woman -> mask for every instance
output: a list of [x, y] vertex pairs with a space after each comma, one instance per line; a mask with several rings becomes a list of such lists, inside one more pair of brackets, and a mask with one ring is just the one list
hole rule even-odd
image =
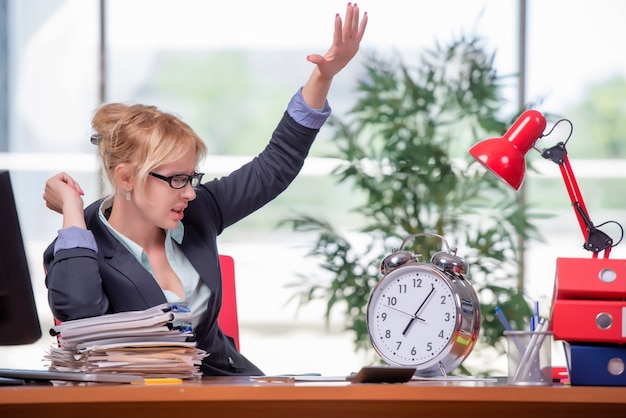
[[297, 175], [318, 132], [331, 112], [326, 99], [333, 78], [357, 53], [367, 22], [367, 13], [360, 19], [358, 5], [348, 3], [344, 22], [336, 14], [333, 44], [325, 55], [311, 55], [306, 58], [316, 66], [309, 79], [291, 100], [266, 149], [250, 162], [228, 176], [203, 183], [197, 169], [206, 152], [204, 143], [184, 122], [153, 107], [140, 105], [106, 104], [96, 111], [92, 123], [95, 132], [91, 141], [98, 146], [103, 167], [111, 184], [112, 194], [84, 208], [82, 187], [66, 173], [58, 174], [47, 180], [43, 197], [48, 208], [63, 215], [63, 226], [54, 242], [44, 252], [49, 303], [55, 317], [62, 321], [132, 310], [141, 310], [163, 303], [184, 302], [191, 308], [198, 347], [211, 354], [203, 360], [201, 370], [204, 375], [260, 375], [261, 371], [237, 351], [232, 340], [223, 334], [217, 320], [221, 304], [221, 279], [216, 238], [223, 230], [261, 207], [279, 195]]

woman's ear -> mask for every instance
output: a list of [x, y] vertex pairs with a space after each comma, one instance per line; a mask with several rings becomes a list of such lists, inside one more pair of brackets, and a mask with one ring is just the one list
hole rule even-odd
[[115, 167], [114, 176], [116, 184], [118, 190], [125, 192], [132, 192], [134, 188], [137, 175], [134, 168], [127, 164], [120, 164]]

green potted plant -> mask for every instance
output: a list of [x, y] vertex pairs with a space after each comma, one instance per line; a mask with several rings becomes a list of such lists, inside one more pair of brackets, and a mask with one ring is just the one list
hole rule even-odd
[[[517, 195], [472, 161], [467, 151], [474, 142], [492, 136], [501, 135], [517, 115], [501, 116], [504, 77], [498, 75], [493, 65], [495, 54], [488, 54], [480, 38], [463, 36], [444, 47], [438, 45], [422, 54], [416, 66], [410, 66], [398, 60], [383, 60], [371, 52], [365, 61], [365, 72], [357, 87], [358, 99], [343, 119], [331, 119], [337, 152], [331, 156], [346, 162], [334, 170], [338, 182], [350, 184], [357, 196], [364, 196], [364, 202], [353, 208], [363, 223], [354, 231], [346, 231], [326, 220], [305, 213], [284, 221], [296, 231], [312, 234], [317, 238], [311, 244], [309, 256], [318, 258], [323, 275], [302, 275], [295, 287], [295, 295], [303, 305], [318, 299], [326, 301], [326, 320], [334, 309], [342, 309], [346, 319], [346, 329], [353, 332], [357, 351], [371, 352], [366, 326], [366, 307], [371, 291], [380, 278], [379, 263], [409, 235], [420, 232], [428, 232], [444, 236], [470, 264], [469, 278], [479, 296], [482, 314], [481, 332], [478, 347], [483, 343], [503, 352], [501, 339], [503, 328], [494, 315], [494, 306], [500, 306], [514, 327], [522, 327], [532, 312], [524, 296], [520, 272], [524, 240], [541, 239], [528, 207], [518, 201]], [[441, 250], [439, 240], [418, 240], [409, 249], [427, 262], [433, 252]], [[489, 372], [488, 368], [473, 373]]]

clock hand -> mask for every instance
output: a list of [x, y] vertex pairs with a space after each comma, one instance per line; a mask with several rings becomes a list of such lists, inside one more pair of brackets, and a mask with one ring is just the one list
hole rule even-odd
[[394, 310], [405, 315], [409, 316], [413, 318], [413, 315], [409, 313], [398, 309], [389, 305], [385, 305], [383, 304], [384, 307]]
[[421, 318], [416, 318], [415, 315], [409, 313], [398, 309], [392, 306], [388, 305], [381, 305], [387, 308], [391, 309], [408, 316], [412, 318], [412, 320], [418, 319], [419, 320], [423, 322], [425, 322], [425, 320]]
[[432, 286], [430, 291], [424, 300], [420, 305], [416, 311], [415, 315], [413, 315], [411, 319], [405, 328], [402, 333], [405, 336], [413, 324], [416, 319], [419, 319], [425, 322], [424, 320], [418, 317], [418, 315], [435, 290], [434, 286]]

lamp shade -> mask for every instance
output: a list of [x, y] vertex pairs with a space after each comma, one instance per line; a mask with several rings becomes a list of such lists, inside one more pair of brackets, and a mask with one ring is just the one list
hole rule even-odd
[[471, 147], [469, 151], [472, 156], [499, 178], [516, 191], [520, 188], [523, 182], [525, 173], [525, 155], [541, 136], [546, 126], [546, 119], [541, 113], [535, 110], [526, 110], [506, 132], [503, 137], [498, 137], [484, 140]]

